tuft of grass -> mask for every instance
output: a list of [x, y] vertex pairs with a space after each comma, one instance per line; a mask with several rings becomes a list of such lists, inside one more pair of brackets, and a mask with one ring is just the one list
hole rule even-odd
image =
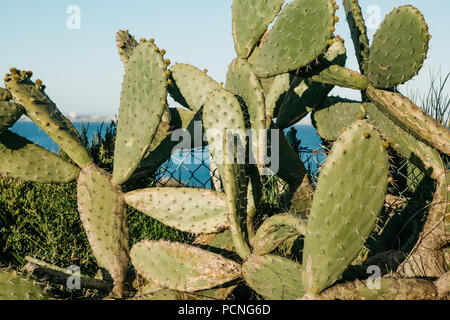
[[437, 73], [429, 69], [431, 81], [427, 92], [423, 93], [415, 92], [410, 92], [409, 95], [414, 103], [422, 108], [426, 113], [445, 126], [449, 128], [450, 122], [450, 96], [446, 92], [446, 87], [450, 78], [450, 72], [443, 76], [440, 69]]

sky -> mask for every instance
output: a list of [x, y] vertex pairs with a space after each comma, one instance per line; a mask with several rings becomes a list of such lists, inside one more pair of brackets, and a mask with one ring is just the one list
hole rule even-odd
[[[166, 56], [173, 62], [189, 63], [201, 69], [208, 69], [208, 74], [218, 82], [225, 81], [228, 65], [236, 57], [231, 29], [231, 0], [135, 0], [121, 1], [99, 0], [22, 0], [8, 1], [2, 0], [0, 15], [0, 72], [7, 73], [10, 67], [34, 71], [35, 79], [41, 78], [47, 87], [46, 91], [62, 112], [66, 114], [73, 112], [79, 115], [113, 115], [118, 113], [121, 88], [124, 70], [116, 49], [115, 34], [118, 29], [127, 29], [137, 38], [156, 38], [156, 45], [167, 50]], [[427, 62], [417, 77], [407, 83], [406, 91], [425, 92], [428, 88], [430, 69], [436, 72], [440, 69], [442, 74], [450, 72], [448, 60], [450, 45], [449, 37], [450, 27], [450, 1], [442, 0], [360, 0], [363, 13], [369, 25], [369, 40], [373, 37], [378, 22], [395, 7], [410, 3], [420, 9], [430, 27], [432, 38]], [[347, 67], [358, 70], [349, 31], [341, 1], [337, 0], [341, 7], [338, 12], [340, 19], [335, 32], [345, 39], [348, 53]], [[343, 89], [335, 89], [332, 93], [351, 98], [359, 98], [359, 92]], [[79, 19], [75, 19], [79, 10]]]

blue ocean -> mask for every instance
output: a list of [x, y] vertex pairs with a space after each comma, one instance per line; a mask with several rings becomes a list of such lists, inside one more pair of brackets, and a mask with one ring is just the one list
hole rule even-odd
[[[174, 154], [159, 170], [161, 177], [174, 178], [192, 187], [198, 187], [211, 188], [211, 180], [209, 166], [209, 154], [207, 148], [202, 149], [197, 149], [190, 152], [186, 152]], [[295, 125], [297, 132], [297, 138], [301, 140], [300, 149], [300, 155], [307, 168], [313, 172], [317, 169], [318, 163], [322, 162], [324, 158], [322, 154], [313, 152], [321, 147], [321, 138], [318, 136], [314, 127], [309, 125]], [[18, 134], [39, 145], [55, 153], [59, 150], [58, 145], [51, 140], [41, 129], [31, 122], [17, 122], [11, 129], [14, 133]], [[108, 125], [97, 122], [91, 122], [87, 123], [75, 122], [74, 125], [80, 132], [83, 126], [87, 129], [87, 135], [90, 139], [94, 139], [94, 134], [101, 129], [102, 136], [104, 134]]]

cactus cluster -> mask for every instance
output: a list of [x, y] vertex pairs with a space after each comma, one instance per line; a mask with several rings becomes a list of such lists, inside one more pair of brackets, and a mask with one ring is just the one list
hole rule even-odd
[[[449, 192], [445, 167], [440, 153], [449, 155], [450, 131], [432, 119], [406, 98], [390, 89], [409, 80], [418, 73], [426, 57], [430, 37], [423, 16], [412, 6], [399, 7], [385, 18], [370, 47], [359, 5], [356, 0], [343, 0], [360, 66], [360, 73], [345, 68], [346, 50], [342, 39], [334, 33], [338, 6], [334, 0], [294, 0], [285, 5], [280, 1], [234, 1], [232, 7], [234, 40], [237, 58], [231, 62], [224, 87], [194, 66], [178, 63], [172, 65], [153, 39], [136, 41], [126, 30], [117, 32], [117, 45], [125, 68], [112, 175], [97, 167], [83, 144], [78, 133], [47, 95], [41, 80], [31, 81], [32, 73], [12, 68], [5, 78], [6, 89], [0, 89], [0, 173], [13, 178], [44, 183], [59, 183], [77, 180], [79, 214], [98, 264], [105, 272], [105, 279], [113, 282], [112, 296], [122, 298], [125, 293], [125, 276], [130, 262], [147, 283], [135, 299], [225, 299], [239, 282], [244, 282], [265, 299], [333, 298], [390, 299], [421, 296], [421, 288], [411, 292], [420, 282], [389, 278], [383, 280], [389, 291], [367, 291], [361, 283], [333, 286], [362, 251], [367, 240], [376, 227], [391, 183], [389, 150], [394, 149], [439, 183], [426, 226], [414, 252], [404, 262], [398, 272], [410, 277], [416, 270], [413, 261], [418, 257], [426, 260], [424, 276], [438, 277], [447, 272], [443, 256], [437, 257], [439, 250], [450, 240], [444, 222], [449, 222], [447, 198]], [[224, 192], [187, 188], [154, 188], [124, 192], [121, 186], [134, 177], [148, 174], [169, 158], [175, 145], [170, 136], [175, 128], [193, 132], [193, 122], [202, 120], [208, 146], [221, 178]], [[326, 140], [334, 142], [316, 184], [309, 180], [303, 163], [287, 142], [281, 130], [311, 114], [319, 134]], [[129, 248], [125, 209], [127, 204], [171, 227], [197, 235], [197, 245], [145, 240]], [[286, 213], [275, 215], [258, 225], [255, 218], [262, 214], [260, 204], [262, 178], [276, 156], [279, 163], [278, 175], [289, 184], [291, 200]], [[69, 155], [75, 166], [7, 130], [24, 114], [29, 117]], [[303, 253], [296, 261], [277, 255], [277, 248], [303, 237]], [[351, 101], [327, 96], [335, 85], [360, 90], [365, 101]], [[235, 253], [226, 257], [206, 249], [217, 248]], [[185, 108], [168, 108], [169, 95]], [[434, 284], [426, 282], [425, 289], [435, 298]], [[273, 145], [279, 146], [278, 154], [271, 154]], [[434, 234], [432, 246], [425, 232]], [[278, 140], [273, 141], [271, 131], [278, 132]]]

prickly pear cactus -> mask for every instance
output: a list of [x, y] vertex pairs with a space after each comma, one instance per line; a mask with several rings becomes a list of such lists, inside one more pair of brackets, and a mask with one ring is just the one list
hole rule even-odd
[[232, 26], [235, 45], [235, 49], [239, 57], [244, 59], [249, 57], [255, 47], [261, 39], [270, 23], [275, 19], [279, 11], [281, 10], [284, 0], [255, 1], [239, 0], [234, 0], [232, 7], [233, 24]]
[[369, 85], [367, 92], [368, 96], [375, 102], [379, 110], [387, 114], [392, 121], [418, 139], [424, 142], [445, 154], [450, 155], [450, 130], [439, 123], [428, 115], [407, 98], [398, 93], [375, 89]]
[[306, 234], [306, 221], [297, 215], [291, 214], [278, 214], [280, 215], [275, 215], [265, 220], [256, 233], [254, 241], [254, 248], [253, 252], [258, 255], [263, 255], [271, 252], [281, 245], [287, 240]]
[[226, 209], [225, 196], [221, 193], [214, 192], [209, 190], [182, 188], [169, 188], [152, 188], [144, 190], [138, 190], [125, 194], [125, 202], [140, 211], [154, 218], [171, 227], [194, 234], [207, 234], [216, 233], [221, 231], [228, 227], [227, 213]]
[[79, 168], [62, 159], [56, 155], [9, 131], [0, 135], [0, 167], [3, 174], [9, 177], [27, 181], [43, 183], [61, 183], [70, 182], [76, 180], [80, 172]]
[[[223, 169], [224, 159], [224, 137], [229, 141], [234, 134], [239, 138], [238, 155], [245, 156], [246, 130], [243, 113], [239, 102], [231, 92], [221, 89], [212, 92], [207, 98], [203, 111], [203, 124], [205, 128], [210, 151], [218, 168], [220, 176], [223, 177], [224, 173]], [[240, 162], [246, 159], [241, 157]]]
[[9, 91], [9, 90], [2, 88], [0, 88], [0, 101], [5, 102], [7, 102], [11, 100], [12, 98], [12, 96], [10, 92]]
[[311, 78], [313, 81], [320, 82], [326, 84], [338, 85], [339, 86], [359, 90], [366, 90], [370, 82], [363, 76], [357, 72], [348, 69], [337, 65], [333, 65], [316, 75]]
[[115, 288], [113, 292], [119, 296], [123, 295], [123, 285], [129, 260], [128, 251], [128, 232], [126, 221], [125, 208], [121, 188], [112, 180], [110, 175], [103, 170], [94, 165], [91, 165], [81, 171], [78, 181], [78, 208], [82, 222], [95, 257], [99, 265], [108, 271], [109, 277], [113, 279]]
[[0, 101], [0, 135], [14, 125], [22, 116], [25, 112], [24, 108], [18, 104], [6, 101]]
[[[255, 52], [249, 59], [251, 65], [255, 74], [259, 77], [270, 77], [295, 70], [308, 64], [318, 57], [330, 43], [334, 29], [334, 25], [337, 20], [334, 15], [335, 11], [335, 7], [330, 0], [294, 0], [286, 5], [279, 15], [260, 51]], [[299, 28], [292, 28], [292, 25], [297, 25]], [[302, 27], [309, 26], [309, 28]]]
[[313, 112], [312, 117], [312, 121], [319, 135], [324, 139], [329, 141], [333, 141], [337, 140], [345, 128], [353, 124], [356, 120], [365, 118], [366, 114], [362, 104], [359, 102], [330, 97], [322, 106], [321, 108]]
[[302, 266], [299, 264], [289, 259], [273, 255], [265, 255], [261, 256], [251, 254], [246, 260], [243, 265], [242, 270], [244, 278], [249, 285], [258, 293], [267, 299], [276, 300], [293, 300], [301, 298], [304, 294], [304, 290], [301, 272]]
[[122, 86], [121, 105], [119, 112], [119, 120], [117, 130], [116, 146], [114, 158], [114, 167], [113, 178], [117, 183], [121, 184], [127, 181], [133, 173], [146, 153], [156, 133], [162, 117], [167, 100], [167, 83], [166, 66], [164, 63], [163, 57], [156, 46], [150, 42], [141, 42], [134, 50], [126, 66], [124, 81]]
[[238, 96], [245, 101], [247, 110], [253, 130], [251, 138], [253, 155], [257, 166], [261, 168], [264, 167], [264, 163], [266, 151], [266, 139], [265, 134], [267, 127], [266, 120], [264, 96], [262, 87], [260, 82], [252, 70], [250, 65], [242, 59], [235, 59], [230, 65], [227, 76], [226, 89]]
[[35, 281], [28, 279], [23, 275], [19, 274], [15, 271], [11, 271], [6, 269], [2, 269], [4, 270], [0, 270], [0, 300], [48, 300], [51, 298], [45, 289], [43, 285], [39, 284]]
[[383, 141], [378, 131], [366, 121], [360, 120], [347, 128], [334, 145], [321, 171], [307, 225], [307, 233], [304, 240], [303, 263], [303, 276], [305, 289], [308, 294], [317, 294], [330, 285], [337, 279], [358, 254], [370, 234], [374, 229], [386, 196], [388, 181], [389, 159], [383, 145]]
[[342, 0], [343, 4], [346, 14], [348, 24], [350, 29], [351, 35], [354, 45], [356, 55], [360, 69], [360, 70], [363, 75], [367, 74], [367, 66], [369, 59], [370, 49], [369, 42], [367, 34], [367, 30], [361, 8], [357, 0]]
[[120, 58], [125, 66], [128, 62], [135, 48], [137, 47], [138, 43], [133, 36], [129, 34], [128, 30], [124, 31], [123, 30], [119, 30], [116, 34], [116, 42]]
[[410, 161], [428, 175], [436, 180], [440, 178], [444, 171], [443, 162], [439, 154], [439, 152], [416, 138], [409, 133], [398, 126], [383, 113], [372, 103], [364, 103], [363, 107], [369, 116], [372, 123], [374, 123], [387, 140], [402, 156]]
[[[268, 299], [330, 298], [365, 299], [423, 298], [427, 294], [434, 298], [441, 294], [436, 285], [424, 280], [382, 278], [382, 290], [369, 291], [361, 281], [332, 286], [359, 254], [376, 225], [386, 197], [389, 163], [388, 150], [392, 148], [438, 182], [434, 199], [418, 243], [398, 271], [408, 276], [417, 271], [414, 261], [424, 260], [428, 269], [422, 275], [438, 277], [446, 271], [441, 247], [448, 245], [448, 175], [439, 152], [449, 155], [450, 131], [432, 119], [401, 94], [388, 90], [413, 78], [422, 67], [427, 54], [430, 36], [422, 14], [413, 6], [403, 6], [390, 13], [380, 26], [370, 47], [358, 0], [343, 0], [361, 73], [345, 69], [346, 51], [342, 38], [334, 36], [337, 6], [335, 0], [293, 0], [284, 5], [282, 0], [234, 0], [232, 8], [233, 37], [237, 56], [230, 65], [225, 88], [196, 67], [178, 63], [173, 66], [151, 39], [138, 42], [126, 30], [116, 33], [118, 51], [125, 68], [112, 175], [96, 166], [77, 131], [47, 95], [41, 80], [31, 81], [32, 72], [13, 69], [4, 78], [6, 89], [0, 88], [0, 173], [4, 176], [43, 183], [59, 183], [77, 180], [79, 214], [97, 263], [114, 283], [112, 297], [124, 297], [125, 277], [130, 259], [136, 271], [146, 279], [147, 284], [135, 298], [145, 300], [226, 299], [242, 279], [261, 296]], [[177, 143], [175, 128], [194, 135], [197, 120], [203, 121], [208, 147], [219, 172], [224, 193], [188, 188], [151, 188], [123, 193], [121, 184], [151, 174], [170, 157]], [[282, 130], [298, 122], [312, 111], [317, 132], [325, 139], [335, 141], [320, 174], [315, 191], [303, 163], [284, 137]], [[129, 248], [125, 208], [127, 204], [175, 229], [199, 235], [193, 246], [179, 243], [144, 240]], [[262, 179], [259, 174], [272, 163], [266, 163], [268, 149], [278, 158], [280, 178], [289, 184], [289, 190], [283, 197], [289, 198], [291, 212], [260, 220]], [[60, 146], [77, 165], [72, 164], [8, 131], [24, 115], [28, 116]], [[0, 298], [27, 299], [48, 298], [40, 286], [8, 271], [0, 271]], [[302, 263], [270, 253], [304, 235]], [[362, 103], [326, 97], [335, 85], [362, 91], [363, 100], [370, 99], [373, 103]], [[168, 94], [185, 108], [168, 108]], [[204, 147], [206, 142], [193, 140], [192, 147]], [[252, 152], [258, 167], [247, 163]], [[251, 129], [252, 144], [247, 143], [247, 129]], [[276, 139], [270, 133], [279, 133]]]
[[423, 279], [398, 279], [391, 277], [385, 277], [380, 280], [380, 288], [371, 288], [365, 283], [361, 281], [357, 281], [339, 285], [337, 285], [325, 291], [320, 297], [321, 299], [332, 300], [338, 299], [353, 300], [413, 300], [438, 299], [438, 293], [435, 286], [430, 282]]
[[54, 103], [45, 93], [45, 87], [39, 79], [35, 82], [31, 81], [32, 71], [21, 71], [15, 68], [11, 68], [10, 73], [5, 79], [5, 85], [10, 92], [14, 101], [25, 108], [27, 116], [56, 142], [70, 157], [79, 167], [84, 167], [94, 162], [83, 144], [80, 136], [77, 130], [65, 116], [59, 111]]
[[374, 37], [370, 52], [367, 77], [373, 86], [380, 88], [390, 88], [406, 82], [416, 75], [422, 67], [428, 51], [429, 43], [431, 38], [428, 32], [428, 26], [425, 21], [423, 16], [418, 9], [410, 5], [406, 5], [395, 9], [389, 14], [381, 24]]
[[198, 111], [205, 104], [207, 99], [212, 91], [223, 89], [217, 82], [212, 79], [204, 72], [190, 65], [184, 64], [175, 64], [170, 69], [172, 76], [176, 83], [188, 107], [194, 111]]
[[239, 264], [233, 261], [216, 254], [191, 246], [179, 243], [175, 243], [164, 241], [148, 241], [146, 240], [134, 245], [131, 251], [131, 260], [137, 271], [149, 281], [162, 288], [186, 292], [193, 292], [201, 290], [210, 289], [236, 279], [241, 275], [241, 268]]

